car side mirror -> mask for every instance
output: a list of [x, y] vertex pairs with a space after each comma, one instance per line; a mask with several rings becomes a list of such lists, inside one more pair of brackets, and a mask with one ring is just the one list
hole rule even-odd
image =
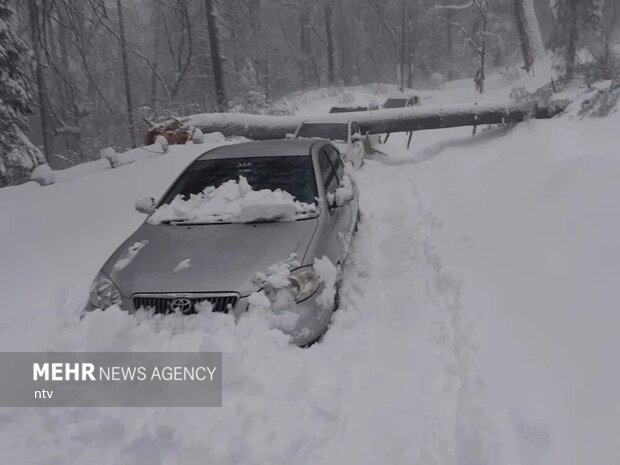
[[288, 139], [293, 139], [295, 138], [295, 134], [291, 133], [286, 133], [285, 138]]
[[339, 207], [343, 206], [351, 202], [354, 198], [354, 194], [352, 190], [346, 187], [340, 187], [335, 191], [334, 198], [334, 206]]
[[362, 137], [361, 134], [357, 133], [356, 133], [351, 136], [351, 141], [353, 142], [357, 142], [362, 141]]
[[154, 212], [155, 208], [155, 199], [152, 197], [145, 197], [135, 202], [135, 208], [138, 212], [146, 214], [150, 214]]

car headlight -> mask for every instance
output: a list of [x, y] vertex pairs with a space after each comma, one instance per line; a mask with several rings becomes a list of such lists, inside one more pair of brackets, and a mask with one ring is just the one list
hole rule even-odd
[[294, 295], [296, 303], [299, 303], [311, 297], [317, 290], [320, 284], [320, 279], [313, 266], [311, 265], [295, 269], [290, 271], [289, 278]]
[[122, 301], [120, 292], [112, 280], [100, 271], [95, 278], [90, 288], [89, 297], [89, 302], [97, 308], [104, 310], [113, 305], [121, 305]]

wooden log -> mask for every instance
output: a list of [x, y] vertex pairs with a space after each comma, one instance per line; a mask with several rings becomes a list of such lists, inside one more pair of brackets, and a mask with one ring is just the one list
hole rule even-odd
[[[431, 107], [413, 107], [353, 112], [345, 114], [327, 114], [319, 118], [327, 122], [335, 122], [347, 120], [357, 121], [363, 133], [376, 134], [417, 131], [422, 130], [519, 122], [529, 118], [551, 118], [564, 109], [565, 103], [561, 102], [541, 108], [532, 102], [518, 103], [510, 102], [483, 104], [457, 104], [449, 106]], [[287, 116], [256, 115], [237, 113], [210, 113], [189, 116], [173, 121], [177, 131], [190, 132], [194, 128], [199, 128], [204, 133], [220, 132], [225, 136], [243, 136], [253, 140], [276, 139], [285, 138], [288, 133], [294, 133], [296, 129], [306, 118], [298, 115]], [[154, 134], [163, 134], [172, 137], [170, 132], [171, 122], [167, 121], [153, 127], [146, 132], [146, 140], [152, 140]]]

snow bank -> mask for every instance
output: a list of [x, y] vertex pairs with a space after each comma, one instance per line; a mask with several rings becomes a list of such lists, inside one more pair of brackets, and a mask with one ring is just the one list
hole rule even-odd
[[620, 124], [618, 113], [605, 118], [579, 121], [567, 117], [548, 121], [531, 121], [510, 131], [496, 130], [475, 139], [465, 135], [451, 144], [440, 141], [425, 148], [424, 162], [416, 164], [411, 182], [418, 187], [420, 199], [432, 209], [437, 225], [431, 244], [442, 274], [439, 284], [443, 290], [442, 306], [450, 310], [456, 323], [454, 349], [461, 380], [459, 433], [464, 463], [547, 464], [619, 463], [620, 453], [614, 434], [620, 430], [620, 374], [616, 368], [614, 354], [620, 353], [617, 285], [620, 280], [620, 255], [616, 240], [620, 235], [620, 183], [620, 166], [615, 135]]
[[259, 221], [293, 221], [301, 217], [307, 217], [317, 212], [317, 206], [296, 201], [292, 195], [279, 189], [273, 191], [266, 189], [254, 191], [248, 183], [246, 177], [241, 176], [239, 181], [230, 180], [218, 187], [208, 186], [202, 193], [191, 195], [187, 200], [178, 195], [171, 203], [160, 206], [148, 219], [149, 223], [156, 224], [163, 222], [187, 222], [194, 223], [237, 222], [243, 223]]

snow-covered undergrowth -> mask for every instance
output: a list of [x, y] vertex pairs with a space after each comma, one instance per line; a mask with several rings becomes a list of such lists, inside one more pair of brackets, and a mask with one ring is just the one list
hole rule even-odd
[[[0, 290], [3, 296], [0, 350], [224, 351], [224, 407], [211, 409], [156, 408], [140, 409], [0, 409], [0, 449], [5, 462], [15, 464], [275, 464], [469, 464], [546, 465], [617, 464], [620, 456], [615, 437], [620, 428], [620, 377], [614, 357], [620, 350], [616, 289], [620, 276], [620, 220], [620, 164], [614, 139], [620, 120], [618, 112], [604, 119], [531, 121], [509, 128], [481, 131], [473, 138], [470, 128], [416, 132], [410, 153], [405, 151], [405, 138], [393, 134], [380, 155], [367, 162], [358, 175], [362, 216], [340, 291], [340, 307], [324, 340], [306, 350], [297, 349], [261, 312], [249, 312], [234, 323], [232, 316], [205, 312], [190, 316], [170, 315], [142, 320], [113, 308], [78, 318], [92, 278], [108, 255], [145, 218], [133, 210], [133, 199], [160, 194], [196, 154], [172, 145], [170, 154], [45, 188], [0, 189], [0, 226]], [[455, 88], [431, 98], [438, 103], [453, 91], [456, 101], [467, 101]]]
[[165, 222], [209, 223], [226, 222], [243, 223], [259, 221], [293, 221], [300, 218], [305, 218], [317, 213], [317, 204], [308, 204], [298, 201], [289, 193], [278, 189], [274, 191], [267, 189], [253, 190], [245, 177], [240, 176], [239, 180], [230, 180], [217, 187], [209, 186], [199, 193], [191, 195], [186, 199], [179, 195], [168, 204], [160, 206], [149, 218], [149, 223], [154, 224]]

